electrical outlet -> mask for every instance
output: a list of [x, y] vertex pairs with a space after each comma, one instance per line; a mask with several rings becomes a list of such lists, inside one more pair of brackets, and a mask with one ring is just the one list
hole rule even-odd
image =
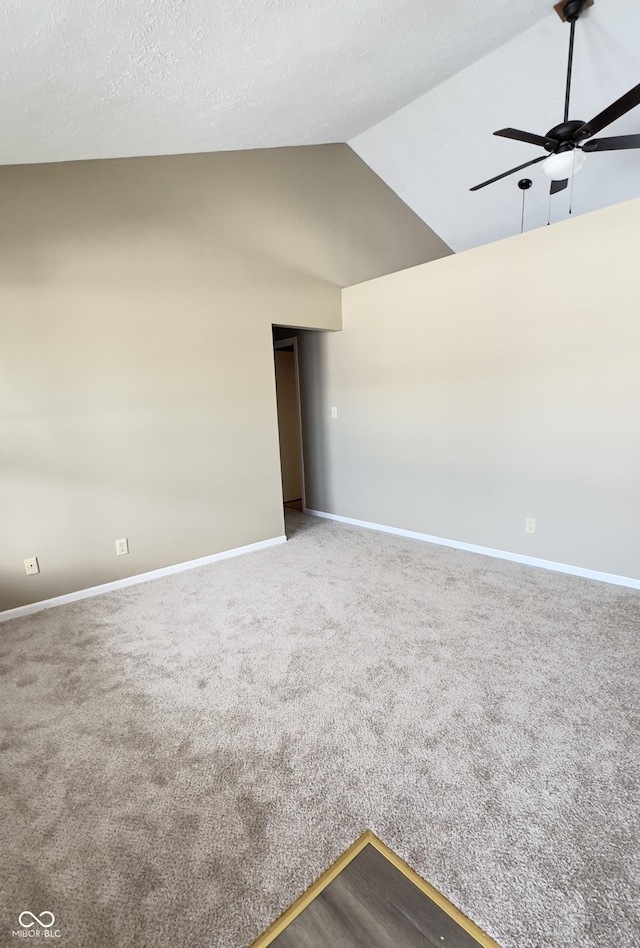
[[526, 518], [525, 523], [525, 533], [535, 534], [536, 530], [536, 518]]
[[116, 551], [117, 555], [124, 555], [129, 553], [128, 544], [127, 538], [123, 538], [116, 541]]
[[332, 407], [331, 410], [331, 418], [335, 420], [338, 416], [338, 411], [337, 407]]
[[32, 557], [24, 560], [25, 571], [27, 575], [38, 574], [40, 570], [38, 562], [37, 557]]

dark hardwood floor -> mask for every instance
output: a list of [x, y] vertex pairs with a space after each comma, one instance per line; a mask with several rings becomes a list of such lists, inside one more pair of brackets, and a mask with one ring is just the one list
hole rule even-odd
[[477, 948], [480, 943], [470, 935], [371, 844], [367, 844], [362, 850], [271, 943], [274, 948]]

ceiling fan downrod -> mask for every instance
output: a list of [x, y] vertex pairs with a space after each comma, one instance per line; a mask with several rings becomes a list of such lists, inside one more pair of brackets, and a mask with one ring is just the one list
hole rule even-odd
[[586, 0], [568, 0], [562, 9], [565, 20], [570, 23], [570, 35], [567, 74], [564, 114], [564, 122], [568, 122], [569, 114], [570, 97], [574, 47], [575, 31], [575, 25], [581, 14], [586, 4]]

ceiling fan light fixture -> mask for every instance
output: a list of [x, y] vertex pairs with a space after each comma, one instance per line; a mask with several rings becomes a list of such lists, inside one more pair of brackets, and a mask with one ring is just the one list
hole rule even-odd
[[586, 162], [586, 156], [581, 149], [570, 149], [549, 156], [542, 164], [542, 168], [546, 176], [552, 180], [563, 180], [572, 177], [580, 171]]

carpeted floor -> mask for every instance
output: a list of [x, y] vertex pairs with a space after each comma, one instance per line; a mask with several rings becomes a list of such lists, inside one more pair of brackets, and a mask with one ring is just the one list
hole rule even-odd
[[288, 544], [7, 623], [0, 627], [2, 662], [2, 889], [0, 944], [15, 944], [18, 913], [52, 911], [61, 937], [55, 943], [75, 948], [243, 948], [368, 827], [506, 948], [629, 948], [640, 943], [640, 819], [639, 658], [640, 592], [291, 514]]

